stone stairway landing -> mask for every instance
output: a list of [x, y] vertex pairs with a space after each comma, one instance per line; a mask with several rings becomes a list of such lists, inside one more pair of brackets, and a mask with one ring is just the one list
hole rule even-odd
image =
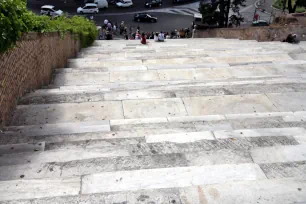
[[0, 204], [62, 204], [71, 203], [94, 204], [153, 204], [254, 203], [306, 203], [306, 58], [306, 46], [305, 42], [295, 45], [278, 42], [241, 41], [236, 39], [193, 39], [171, 40], [161, 43], [150, 41], [148, 45], [142, 45], [135, 41], [96, 41], [93, 46], [82, 50], [76, 59], [69, 59], [68, 67], [55, 70], [54, 79], [50, 85], [27, 94], [20, 100], [10, 124], [0, 136]]

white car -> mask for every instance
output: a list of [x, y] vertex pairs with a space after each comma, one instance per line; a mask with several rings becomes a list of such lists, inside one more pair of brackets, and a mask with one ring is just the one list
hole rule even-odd
[[121, 1], [116, 3], [117, 7], [131, 7], [133, 4], [132, 0], [123, 0]]
[[83, 14], [84, 12], [84, 14], [87, 13], [99, 13], [99, 8], [98, 10], [97, 4], [91, 3], [87, 3], [89, 4], [84, 4], [86, 5], [82, 8], [83, 7], [79, 7], [77, 10], [77, 13]]
[[40, 14], [44, 15], [55, 16], [59, 16], [63, 15], [63, 11], [61, 10], [56, 10], [54, 6], [50, 5], [45, 5], [41, 7], [41, 9]]

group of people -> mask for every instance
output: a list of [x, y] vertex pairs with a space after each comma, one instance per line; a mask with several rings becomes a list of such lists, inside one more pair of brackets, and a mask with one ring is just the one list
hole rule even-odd
[[111, 40], [113, 39], [113, 35], [118, 35], [118, 30], [120, 35], [124, 35], [125, 38], [128, 38], [127, 33], [127, 27], [125, 25], [124, 21], [121, 22], [119, 26], [117, 22], [116, 23], [112, 23], [112, 22], [106, 19], [105, 19], [103, 23], [99, 38], [102, 40]]

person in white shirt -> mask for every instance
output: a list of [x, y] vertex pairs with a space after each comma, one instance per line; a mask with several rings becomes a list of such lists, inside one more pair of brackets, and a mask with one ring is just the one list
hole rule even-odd
[[156, 32], [154, 36], [154, 41], [157, 42], [158, 42], [158, 33]]
[[161, 31], [159, 35], [158, 36], [158, 41], [163, 42], [164, 40], [164, 35], [162, 31]]

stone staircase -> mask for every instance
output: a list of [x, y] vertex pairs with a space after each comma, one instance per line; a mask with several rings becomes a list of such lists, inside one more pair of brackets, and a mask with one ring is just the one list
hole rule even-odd
[[0, 136], [0, 204], [7, 204], [149, 204], [264, 203], [306, 203], [306, 42], [294, 45], [277, 42], [242, 41], [235, 39], [213, 39], [168, 40], [163, 43], [151, 42], [147, 45], [141, 45], [135, 41], [96, 41], [94, 46], [82, 50], [78, 58], [69, 60], [69, 68], [56, 70], [53, 83], [47, 87], [28, 94], [21, 99], [13, 117], [11, 124]]

